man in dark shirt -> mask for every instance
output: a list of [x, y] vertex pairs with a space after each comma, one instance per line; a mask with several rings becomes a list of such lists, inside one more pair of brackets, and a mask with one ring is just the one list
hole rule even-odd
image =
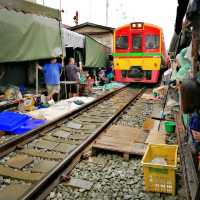
[[69, 64], [68, 65], [67, 64], [65, 68], [66, 70], [66, 77], [67, 81], [70, 81], [77, 82], [77, 84], [71, 84], [69, 88], [68, 86], [70, 93], [70, 97], [76, 96], [78, 95], [77, 91], [77, 87], [79, 82], [79, 78], [78, 74], [82, 69], [81, 65], [80, 68], [75, 65], [75, 61], [74, 58], [70, 58], [69, 60]]

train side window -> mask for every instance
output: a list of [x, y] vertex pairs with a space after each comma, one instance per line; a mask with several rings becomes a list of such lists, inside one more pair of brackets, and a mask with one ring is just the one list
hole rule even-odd
[[155, 35], [146, 35], [145, 40], [145, 49], [158, 49], [159, 47], [159, 36]]
[[128, 36], [118, 36], [116, 39], [116, 48], [119, 49], [128, 49]]
[[141, 50], [142, 48], [142, 35], [140, 34], [134, 35], [136, 34], [132, 35], [132, 49], [137, 50]]

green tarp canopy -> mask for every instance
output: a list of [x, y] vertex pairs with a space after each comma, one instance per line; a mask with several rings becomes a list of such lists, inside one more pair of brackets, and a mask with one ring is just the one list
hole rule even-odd
[[107, 54], [108, 48], [101, 44], [95, 40], [88, 36], [86, 36], [85, 41], [85, 67], [98, 68], [106, 67], [106, 63], [108, 56]]
[[61, 48], [61, 43], [59, 27], [59, 23], [56, 19], [50, 18], [44, 16], [31, 14], [25, 14], [22, 12], [16, 12], [16, 11], [0, 7], [0, 48], [1, 46], [0, 55], [0, 63], [9, 62], [15, 62], [22, 61], [35, 60], [49, 58], [57, 55]]

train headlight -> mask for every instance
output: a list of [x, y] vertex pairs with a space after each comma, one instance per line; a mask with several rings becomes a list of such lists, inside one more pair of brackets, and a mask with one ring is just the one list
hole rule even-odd
[[136, 24], [133, 23], [132, 26], [132, 28], [136, 28], [137, 27]]
[[139, 22], [135, 22], [137, 23], [132, 23], [131, 26], [131, 28], [136, 29], [142, 29], [143, 27], [143, 23]]
[[142, 28], [142, 24], [140, 23], [138, 23], [137, 26], [137, 28]]

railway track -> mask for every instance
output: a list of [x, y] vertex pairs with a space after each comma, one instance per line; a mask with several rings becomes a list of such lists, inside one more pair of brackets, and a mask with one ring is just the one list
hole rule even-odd
[[79, 107], [78, 109], [71, 112], [52, 121], [42, 126], [27, 133], [25, 134], [27, 135], [18, 136], [20, 135], [10, 135], [8, 134], [0, 138], [0, 157], [1, 157], [12, 151], [16, 148], [17, 148], [19, 144], [26, 143], [31, 140], [38, 136], [38, 133], [44, 134], [58, 125], [56, 124], [62, 123], [68, 119], [66, 118], [68, 118], [77, 114], [81, 112], [83, 112], [90, 107], [94, 106], [104, 99], [108, 97], [110, 97], [121, 90], [123, 90], [123, 88], [120, 88], [106, 94], [89, 103], [85, 104], [84, 105]]
[[0, 161], [0, 179], [3, 183], [0, 187], [1, 192], [0, 199], [44, 199], [52, 188], [60, 182], [60, 178], [70, 170], [79, 160], [82, 154], [83, 149], [87, 147], [101, 131], [107, 127], [130, 103], [136, 99], [138, 95], [142, 93], [141, 89], [126, 88], [100, 99], [94, 104], [88, 105], [84, 107], [77, 112], [72, 113], [66, 117], [53, 123], [49, 124], [27, 134], [14, 139], [0, 146], [1, 154], [2, 157]]
[[[110, 153], [103, 151], [99, 151], [98, 154], [82, 158], [80, 162], [78, 162], [74, 169], [70, 168], [65, 173], [67, 181], [65, 180], [58, 185], [48, 196], [46, 200], [58, 200], [70, 199], [68, 200], [79, 199], [83, 200], [92, 199], [124, 199], [163, 200], [186, 200], [186, 195], [183, 186], [183, 177], [180, 168], [177, 173], [177, 195], [175, 196], [157, 193], [148, 193], [144, 191], [143, 177], [143, 173], [141, 165], [141, 157], [133, 157], [125, 162], [121, 155]], [[113, 122], [112, 124], [119, 125], [142, 128], [144, 120], [149, 117], [150, 117], [153, 109], [154, 102], [146, 102], [139, 98], [136, 101], [132, 102]]]

